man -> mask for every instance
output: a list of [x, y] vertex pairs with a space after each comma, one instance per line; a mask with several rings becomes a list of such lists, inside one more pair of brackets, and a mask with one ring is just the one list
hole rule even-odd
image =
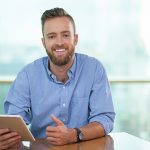
[[[35, 138], [46, 138], [49, 143], [56, 145], [62, 145], [70, 143], [79, 142], [83, 140], [88, 140], [104, 136], [104, 135], [109, 133], [113, 129], [113, 125], [115, 116], [112, 100], [110, 89], [106, 73], [101, 63], [94, 58], [81, 54], [74, 53], [78, 40], [78, 36], [76, 33], [75, 24], [73, 19], [63, 8], [53, 8], [55, 9], [48, 10], [44, 12], [41, 18], [43, 35], [42, 42], [48, 56], [37, 60], [25, 67], [18, 75], [11, 87], [5, 102], [4, 106], [6, 114], [17, 114], [21, 115], [27, 124], [31, 124], [31, 131]], [[0, 129], [0, 145], [4, 147], [10, 147], [20, 141], [21, 137], [15, 132], [9, 131], [9, 129]]]

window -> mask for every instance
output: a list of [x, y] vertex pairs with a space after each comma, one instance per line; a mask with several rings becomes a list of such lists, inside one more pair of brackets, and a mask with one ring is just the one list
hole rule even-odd
[[[76, 23], [77, 31], [79, 35], [79, 43], [76, 49], [77, 52], [85, 53], [99, 59], [104, 65], [108, 74], [108, 76], [111, 82], [112, 93], [114, 101], [116, 112], [117, 113], [115, 127], [114, 131], [125, 131], [146, 139], [150, 139], [150, 126], [148, 106], [150, 106], [150, 79], [149, 81], [150, 73], [150, 41], [149, 43], [150, 35], [150, 9], [149, 11], [150, 2], [145, 0], [93, 0], [95, 1], [87, 0], [74, 0], [70, 1], [62, 0], [61, 1], [57, 0], [53, 1], [43, 0], [34, 1], [34, 0], [27, 1], [13, 0], [13, 2], [6, 0], [1, 2], [0, 9], [0, 22], [1, 26], [0, 31], [0, 80], [1, 78], [0, 87], [0, 101], [1, 109], [0, 113], [3, 113], [2, 104], [8, 90], [10, 84], [3, 82], [3, 78], [10, 79], [12, 78], [9, 76], [15, 76], [24, 65], [46, 54], [41, 42], [41, 27], [40, 18], [44, 10], [56, 7], [62, 7], [68, 11], [74, 18]], [[117, 82], [121, 77], [122, 81]], [[123, 82], [129, 79], [130, 82]], [[132, 80], [137, 80], [137, 82], [132, 82]], [[141, 80], [145, 82], [138, 81]]]

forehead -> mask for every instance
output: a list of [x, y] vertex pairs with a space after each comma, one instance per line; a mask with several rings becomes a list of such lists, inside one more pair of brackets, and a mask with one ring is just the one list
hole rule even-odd
[[46, 21], [44, 25], [43, 32], [47, 34], [48, 33], [54, 32], [54, 33], [66, 31], [73, 32], [74, 28], [73, 30], [73, 25], [69, 18], [65, 17], [55, 17], [57, 18], [52, 18], [51, 20], [51, 18], [47, 20]]

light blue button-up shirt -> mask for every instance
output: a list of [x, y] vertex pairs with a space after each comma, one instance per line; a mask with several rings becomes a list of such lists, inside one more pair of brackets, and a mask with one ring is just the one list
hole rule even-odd
[[72, 66], [68, 72], [68, 79], [65, 84], [57, 80], [55, 75], [48, 69], [48, 57], [44, 57], [35, 61], [24, 68], [17, 76], [10, 89], [5, 101], [4, 105], [5, 113], [10, 114], [14, 114], [21, 115], [27, 124], [31, 124], [31, 131], [36, 138], [42, 138], [46, 137], [45, 132], [47, 126], [54, 126], [56, 125], [49, 116], [52, 114], [59, 118], [67, 127], [72, 128], [77, 127], [81, 127], [91, 122], [98, 122], [104, 127], [106, 134], [110, 132], [113, 128], [113, 126], [115, 115], [110, 89], [106, 73], [101, 63], [97, 59], [90, 57], [86, 55], [80, 54], [75, 53], [74, 58], [74, 62]]

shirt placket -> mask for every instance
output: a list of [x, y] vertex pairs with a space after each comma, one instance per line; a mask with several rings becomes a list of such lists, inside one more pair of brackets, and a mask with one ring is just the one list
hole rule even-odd
[[60, 111], [61, 109], [60, 113], [61, 119], [65, 125], [66, 123], [67, 125], [68, 116], [68, 112], [67, 114], [68, 108], [68, 96], [67, 89], [67, 85], [62, 85], [61, 88], [62, 88], [61, 92], [60, 96], [61, 94], [60, 99], [60, 105], [61, 108]]

